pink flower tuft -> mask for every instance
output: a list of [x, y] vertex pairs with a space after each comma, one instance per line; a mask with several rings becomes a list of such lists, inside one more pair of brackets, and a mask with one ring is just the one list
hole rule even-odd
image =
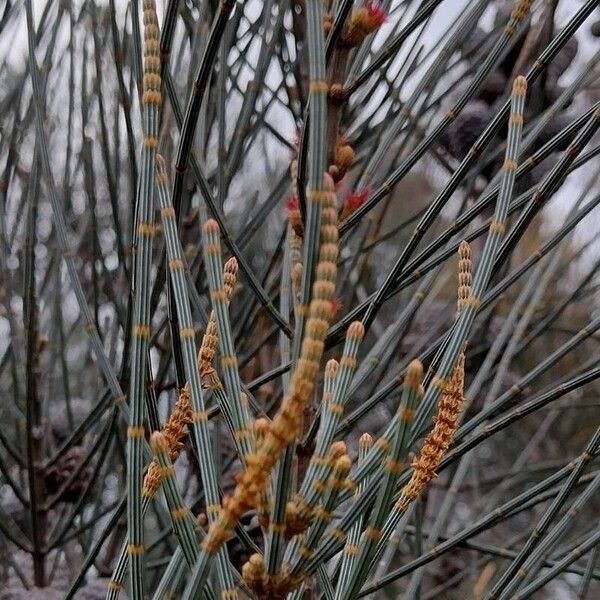
[[288, 198], [286, 202], [286, 206], [288, 213], [293, 213], [299, 210], [299, 201], [297, 196], [293, 195]]
[[342, 303], [339, 297], [333, 297], [331, 300], [331, 306], [332, 318], [336, 316], [337, 312], [341, 309], [342, 305]]
[[347, 195], [344, 201], [343, 211], [346, 216], [351, 214], [363, 205], [369, 195], [370, 191], [369, 187], [366, 187], [359, 191], [353, 191]]
[[369, 17], [373, 24], [373, 28], [380, 27], [387, 19], [387, 13], [385, 9], [377, 2], [371, 1], [367, 1], [364, 5], [367, 11]]
[[295, 137], [294, 135], [293, 145], [295, 152], [298, 152], [300, 147], [301, 139], [302, 139], [303, 131], [301, 127], [298, 127], [296, 130]]

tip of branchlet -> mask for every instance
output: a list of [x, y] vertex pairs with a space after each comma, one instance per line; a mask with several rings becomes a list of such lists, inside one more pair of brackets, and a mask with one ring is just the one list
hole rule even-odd
[[404, 382], [404, 385], [411, 388], [418, 389], [421, 383], [423, 376], [423, 366], [420, 360], [415, 359], [409, 364]]
[[254, 553], [256, 554], [251, 555], [248, 561], [250, 564], [256, 567], [261, 567], [263, 564], [263, 557], [258, 553]]
[[261, 555], [257, 553], [250, 556], [247, 562], [242, 567], [242, 576], [244, 580], [251, 588], [255, 590], [260, 587], [262, 587], [262, 580], [265, 573], [264, 561]]
[[157, 431], [152, 434], [151, 439], [151, 447], [154, 454], [163, 453], [168, 453], [169, 449], [167, 441], [163, 433]]
[[326, 171], [323, 175], [323, 185], [325, 190], [329, 192], [335, 192], [335, 183], [332, 177]]
[[459, 251], [458, 249], [459, 257], [462, 259], [467, 259], [471, 257], [471, 247], [469, 243], [465, 240], [462, 240], [459, 246]]
[[325, 370], [325, 377], [329, 379], [335, 378], [339, 368], [339, 363], [336, 359], [331, 359], [326, 363]]
[[202, 512], [197, 515], [196, 519], [196, 523], [201, 527], [205, 527], [207, 525], [208, 521], [207, 515], [203, 512]]
[[352, 464], [350, 457], [346, 454], [339, 457], [335, 463], [334, 470], [339, 474], [344, 476], [350, 471]]
[[339, 457], [347, 453], [347, 447], [344, 441], [337, 441], [332, 443], [330, 447], [330, 454], [334, 459]]
[[518, 96], [525, 96], [527, 91], [527, 80], [524, 76], [520, 75], [516, 77], [514, 82], [512, 91], [513, 95]]
[[373, 444], [373, 437], [368, 433], [363, 433], [359, 439], [359, 448], [366, 449], [371, 448]]
[[511, 18], [521, 21], [526, 17], [533, 3], [533, 0], [518, 0], [511, 14]]
[[223, 268], [224, 271], [235, 275], [238, 271], [238, 263], [236, 257], [232, 257], [226, 261]]
[[365, 331], [364, 324], [360, 321], [355, 321], [350, 324], [347, 333], [348, 336], [355, 339], [360, 340], [364, 337]]
[[254, 429], [257, 434], [261, 435], [265, 435], [269, 430], [269, 421], [265, 418], [257, 418], [254, 423]]
[[342, 172], [348, 170], [354, 161], [355, 153], [353, 149], [350, 145], [346, 144], [341, 144], [336, 147], [334, 161], [335, 159], [335, 164]]
[[219, 232], [219, 227], [217, 221], [213, 219], [208, 219], [205, 224], [204, 227], [204, 231], [209, 234], [214, 234]]

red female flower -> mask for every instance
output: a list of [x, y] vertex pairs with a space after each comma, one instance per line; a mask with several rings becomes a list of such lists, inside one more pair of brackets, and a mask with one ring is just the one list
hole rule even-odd
[[369, 187], [365, 187], [358, 191], [353, 191], [348, 194], [345, 199], [343, 204], [341, 217], [344, 219], [348, 217], [364, 204], [369, 195], [370, 191]]
[[387, 19], [387, 13], [385, 9], [377, 2], [367, 1], [369, 2], [365, 2], [364, 6], [367, 12], [369, 19], [372, 24], [371, 26], [373, 30], [380, 27]]
[[288, 197], [286, 201], [286, 206], [288, 214], [293, 213], [299, 210], [299, 201], [297, 196], [295, 195], [291, 195], [293, 196]]

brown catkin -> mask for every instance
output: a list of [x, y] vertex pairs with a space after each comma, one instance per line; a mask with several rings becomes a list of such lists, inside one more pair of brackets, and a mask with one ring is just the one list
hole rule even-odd
[[[169, 418], [162, 428], [162, 433], [168, 448], [168, 452], [171, 460], [175, 461], [184, 445], [183, 440], [187, 433], [187, 425], [192, 421], [192, 411], [190, 397], [187, 387], [180, 391], [179, 398], [175, 405], [174, 409]], [[149, 498], [153, 498], [160, 487], [162, 478], [161, 470], [157, 462], [153, 459], [144, 478], [143, 489], [143, 495]]]
[[460, 243], [459, 250], [458, 281], [457, 306], [457, 313], [460, 313], [464, 308], [469, 297], [472, 283], [472, 272], [471, 249], [470, 244], [464, 240]]
[[[208, 388], [213, 388], [216, 384], [216, 372], [213, 365], [218, 345], [218, 335], [215, 311], [211, 311], [208, 323], [204, 334], [202, 340], [198, 358], [198, 367], [200, 374], [203, 387]], [[227, 302], [230, 302], [232, 296], [236, 285], [237, 280], [238, 264], [236, 258], [232, 257], [224, 264], [223, 271], [224, 289]]]
[[212, 524], [202, 544], [203, 550], [211, 554], [215, 553], [228, 538], [242, 514], [257, 504], [261, 492], [266, 489], [273, 467], [286, 447], [295, 440], [299, 432], [304, 408], [313, 391], [316, 377], [324, 347], [324, 340], [331, 317], [331, 301], [335, 288], [336, 265], [338, 253], [338, 237], [335, 187], [330, 177], [325, 174], [323, 190], [308, 190], [309, 201], [319, 200], [322, 204], [319, 253], [312, 293], [300, 356], [291, 378], [289, 391], [272, 421], [268, 432], [254, 454], [250, 454], [246, 460], [246, 470], [239, 475], [233, 495], [224, 498], [218, 520]]
[[[162, 429], [168, 447], [171, 460], [175, 461], [184, 445], [183, 440], [187, 433], [187, 426], [192, 420], [192, 409], [189, 389], [187, 385], [180, 392], [178, 400], [171, 415]], [[198, 357], [198, 367], [203, 380], [215, 372], [212, 366], [218, 341], [215, 315], [212, 313], [204, 335]], [[160, 486], [162, 478], [159, 465], [153, 460], [150, 464], [143, 485], [143, 496], [151, 498], [155, 496]], [[223, 270], [225, 289], [228, 302], [231, 298], [236, 282], [238, 267], [236, 258], [231, 258], [225, 263]]]
[[430, 480], [436, 477], [435, 471], [451, 443], [455, 432], [458, 427], [460, 412], [463, 402], [464, 376], [464, 353], [460, 353], [457, 363], [449, 379], [443, 383], [443, 390], [439, 403], [434, 427], [425, 439], [419, 456], [413, 461], [411, 478], [402, 490], [397, 506], [404, 508], [420, 494]]

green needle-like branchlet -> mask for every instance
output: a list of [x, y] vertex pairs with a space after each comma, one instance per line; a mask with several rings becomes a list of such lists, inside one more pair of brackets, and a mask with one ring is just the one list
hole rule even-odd
[[152, 241], [155, 232], [154, 219], [154, 165], [158, 142], [161, 96], [160, 57], [159, 50], [159, 32], [154, 0], [144, 0], [144, 61], [142, 106], [143, 110], [143, 138], [140, 177], [136, 200], [136, 252], [135, 256], [133, 298], [134, 304], [131, 343], [131, 374], [129, 394], [131, 417], [127, 433], [127, 458], [128, 502], [127, 506], [128, 542], [127, 548], [130, 559], [130, 583], [132, 600], [143, 600], [146, 577], [144, 566], [144, 542], [142, 500], [144, 421], [144, 402], [150, 332], [150, 283], [152, 252]]

